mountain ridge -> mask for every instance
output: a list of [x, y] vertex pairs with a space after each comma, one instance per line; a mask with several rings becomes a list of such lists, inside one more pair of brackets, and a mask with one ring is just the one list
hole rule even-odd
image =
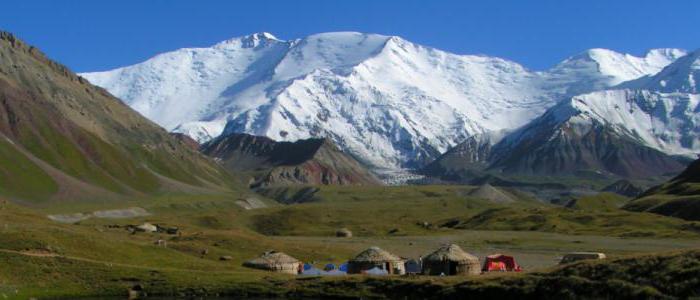
[[[590, 172], [605, 176], [632, 178], [666, 176], [682, 171], [687, 162], [700, 151], [700, 95], [694, 93], [697, 89], [694, 77], [700, 68], [698, 57], [699, 50], [682, 57], [665, 67], [657, 74], [626, 82], [610, 88], [574, 96], [560, 102], [526, 125], [503, 135], [503, 139], [473, 138], [447, 152], [422, 171], [428, 175], [444, 177], [460, 177], [481, 169], [511, 173], [529, 174], [550, 174]], [[649, 85], [648, 82], [667, 82], [682, 82], [670, 91], [661, 85]], [[482, 152], [476, 168], [472, 168], [477, 149]]]
[[200, 149], [205, 154], [221, 162], [224, 167], [233, 172], [240, 173], [250, 173], [251, 178], [249, 186], [254, 188], [272, 186], [305, 185], [381, 185], [380, 181], [353, 158], [343, 153], [329, 139], [308, 139], [291, 142], [284, 141], [279, 142], [263, 136], [233, 133], [226, 135], [222, 135], [213, 140], [202, 145]]
[[[594, 61], [560, 64], [557, 71], [532, 71], [512, 61], [480, 55], [459, 55], [415, 44], [398, 37], [350, 32], [316, 34], [292, 41], [282, 41], [267, 33], [226, 40], [208, 48], [186, 48], [162, 54], [139, 64], [110, 71], [81, 74], [91, 81], [110, 90], [138, 111], [170, 130], [187, 134], [201, 142], [209, 140], [222, 133], [241, 132], [289, 141], [314, 137], [328, 137], [344, 150], [374, 168], [419, 168], [471, 135], [519, 127], [536, 117], [561, 99], [580, 92], [614, 85], [638, 75], [639, 70], [622, 74], [602, 74]], [[665, 61], [671, 62], [682, 50], [657, 50], [654, 64], [646, 64], [649, 73]], [[648, 59], [621, 55], [616, 62], [640, 65]], [[588, 78], [597, 83], [587, 85]]]

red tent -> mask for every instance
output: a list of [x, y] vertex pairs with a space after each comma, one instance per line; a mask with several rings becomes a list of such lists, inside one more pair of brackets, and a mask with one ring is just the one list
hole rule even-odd
[[494, 254], [486, 257], [483, 265], [482, 272], [501, 271], [509, 271], [519, 272], [522, 270], [513, 257], [505, 255], [499, 254]]

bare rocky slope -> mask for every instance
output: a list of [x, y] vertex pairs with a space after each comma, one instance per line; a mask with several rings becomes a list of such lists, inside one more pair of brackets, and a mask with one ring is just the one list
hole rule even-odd
[[307, 139], [294, 142], [278, 142], [266, 137], [255, 136], [246, 134], [228, 134], [220, 137], [202, 145], [201, 149], [202, 153], [221, 161], [225, 167], [233, 172], [250, 172], [252, 177], [251, 186], [256, 187], [264, 186], [305, 184], [312, 185], [372, 185], [381, 184], [377, 178], [353, 158], [340, 150], [330, 141], [326, 139]]

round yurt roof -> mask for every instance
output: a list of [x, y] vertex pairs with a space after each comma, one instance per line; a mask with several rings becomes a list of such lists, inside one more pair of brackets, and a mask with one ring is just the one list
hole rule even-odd
[[271, 251], [264, 253], [261, 257], [250, 260], [245, 262], [246, 265], [253, 266], [266, 267], [270, 266], [288, 264], [299, 263], [300, 261], [282, 252]]
[[359, 254], [350, 261], [353, 262], [372, 262], [372, 263], [376, 262], [397, 261], [401, 261], [401, 258], [382, 249], [378, 247], [370, 247]]
[[446, 245], [441, 247], [434, 252], [430, 254], [423, 259], [425, 261], [478, 261], [477, 257], [468, 253], [463, 250], [459, 246], [454, 244]]

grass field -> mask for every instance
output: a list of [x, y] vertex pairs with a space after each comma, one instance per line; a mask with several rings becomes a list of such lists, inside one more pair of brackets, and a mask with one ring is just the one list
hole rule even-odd
[[[343, 262], [369, 246], [377, 245], [404, 257], [425, 255], [444, 243], [457, 243], [467, 251], [481, 257], [494, 253], [507, 253], [515, 256], [528, 272], [537, 272], [554, 267], [563, 254], [573, 251], [598, 251], [607, 253], [613, 258], [700, 248], [700, 237], [696, 223], [650, 214], [621, 211], [613, 205], [595, 205], [596, 198], [585, 199], [585, 208], [564, 209], [526, 199], [505, 205], [465, 196], [472, 187], [460, 186], [359, 187], [321, 187], [311, 203], [281, 205], [259, 196], [270, 207], [247, 211], [234, 203], [249, 194], [200, 195], [166, 195], [121, 202], [74, 203], [44, 208], [29, 208], [6, 203], [0, 210], [0, 292], [11, 298], [70, 296], [125, 295], [127, 288], [139, 284], [150, 294], [173, 295], [213, 295], [219, 293], [237, 295], [292, 295], [296, 292], [312, 293], [318, 284], [325, 285], [319, 290], [337, 295], [365, 279], [350, 276], [346, 283], [296, 280], [292, 277], [244, 268], [240, 263], [270, 249], [283, 251], [306, 262]], [[151, 215], [137, 218], [115, 219], [90, 218], [72, 225], [48, 220], [47, 214], [85, 212], [136, 206], [146, 209]], [[130, 234], [123, 226], [148, 222], [182, 228], [180, 236], [155, 233]], [[349, 228], [356, 235], [352, 238], [335, 238], [334, 233], [340, 227]], [[508, 214], [488, 218], [479, 217], [507, 209]], [[418, 277], [401, 284], [414, 285], [429, 278]], [[533, 227], [534, 216], [546, 218], [544, 223]], [[370, 295], [376, 291], [360, 288], [356, 293]], [[167, 247], [154, 245], [158, 239], [167, 240]], [[602, 195], [600, 201], [608, 203], [611, 196]], [[454, 278], [447, 278], [444, 284], [456, 284]], [[223, 255], [232, 256], [230, 261], [218, 260]], [[459, 221], [453, 226], [440, 226], [455, 220]], [[206, 248], [208, 255], [200, 255]]]

